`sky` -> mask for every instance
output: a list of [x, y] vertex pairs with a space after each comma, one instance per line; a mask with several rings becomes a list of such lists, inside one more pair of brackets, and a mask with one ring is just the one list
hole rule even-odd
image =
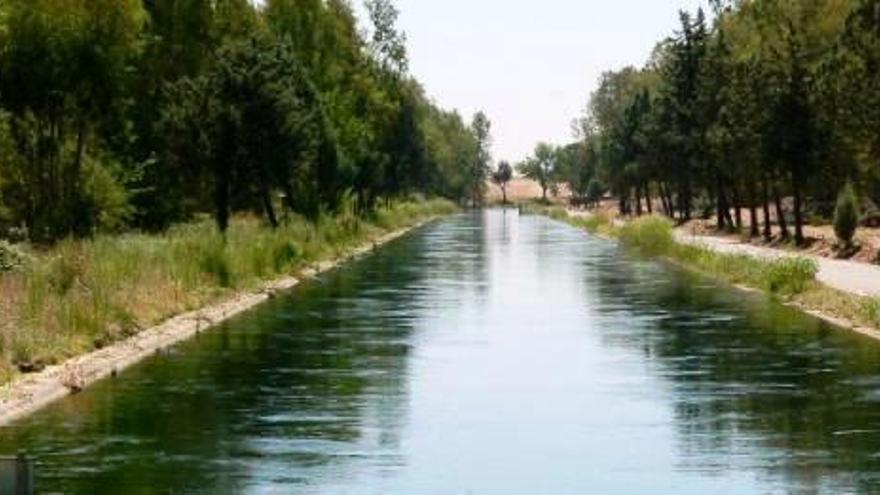
[[563, 145], [572, 140], [572, 120], [580, 116], [603, 71], [633, 65], [642, 66], [656, 42], [671, 34], [678, 25], [678, 9], [695, 10], [706, 3], [700, 0], [543, 0], [538, 2], [521, 0], [395, 0], [400, 13], [399, 26], [407, 35], [411, 71], [423, 84], [428, 94], [444, 108], [458, 109], [467, 120], [475, 111], [483, 109], [492, 121], [494, 159], [515, 162], [525, 158], [539, 140]]

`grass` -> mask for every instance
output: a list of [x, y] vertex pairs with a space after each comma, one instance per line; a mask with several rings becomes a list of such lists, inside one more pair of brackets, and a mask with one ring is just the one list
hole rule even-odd
[[663, 257], [685, 267], [738, 286], [759, 289], [774, 297], [779, 297], [794, 305], [847, 321], [854, 325], [880, 329], [880, 298], [859, 296], [825, 286], [816, 280], [818, 266], [812, 259], [803, 257], [790, 257], [771, 260], [758, 258], [743, 254], [720, 253], [706, 247], [676, 242], [673, 233], [673, 224], [667, 219], [655, 216], [645, 217], [633, 220], [620, 227], [613, 227], [607, 218], [597, 215], [582, 217], [571, 216], [564, 208], [532, 207], [527, 212], [547, 215], [588, 231], [617, 239], [626, 247], [647, 255]]
[[818, 266], [812, 259], [801, 257], [773, 259], [763, 259], [741, 254], [721, 253], [699, 245], [683, 244], [675, 241], [672, 222], [662, 217], [649, 216], [632, 220], [619, 229], [618, 236], [622, 244], [648, 255], [666, 257], [686, 266], [731, 283], [761, 289], [771, 294], [791, 296], [803, 293], [815, 283]]
[[559, 221], [565, 222], [571, 225], [585, 230], [592, 233], [602, 235], [606, 237], [617, 237], [619, 229], [613, 226], [610, 218], [601, 212], [595, 212], [585, 216], [574, 216], [570, 215], [565, 207], [557, 205], [550, 205], [537, 201], [521, 203], [517, 205], [521, 213], [526, 214], [544, 215]]
[[0, 383], [9, 381], [21, 370], [34, 370], [107, 345], [136, 333], [177, 314], [204, 306], [236, 292], [255, 288], [272, 279], [292, 274], [319, 261], [336, 258], [386, 233], [403, 228], [430, 217], [454, 212], [457, 207], [445, 200], [398, 203], [379, 210], [370, 218], [364, 219], [350, 213], [322, 217], [315, 223], [293, 217], [277, 230], [268, 229], [257, 217], [237, 217], [224, 238], [209, 219], [177, 226], [160, 235], [132, 234], [98, 237], [88, 240], [67, 240], [46, 251], [30, 249], [23, 255], [32, 260], [12, 271], [0, 271]]

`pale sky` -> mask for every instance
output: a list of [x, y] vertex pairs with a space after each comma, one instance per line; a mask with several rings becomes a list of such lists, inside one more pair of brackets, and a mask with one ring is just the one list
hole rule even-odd
[[539, 140], [562, 144], [572, 140], [571, 121], [579, 116], [602, 71], [630, 65], [643, 65], [655, 44], [678, 27], [678, 9], [694, 10], [706, 2], [698, 0], [395, 0], [401, 13], [399, 27], [407, 33], [411, 72], [424, 84], [428, 94], [445, 108], [457, 108], [467, 120], [479, 108], [486, 112], [493, 124], [494, 158], [515, 162], [526, 156]]

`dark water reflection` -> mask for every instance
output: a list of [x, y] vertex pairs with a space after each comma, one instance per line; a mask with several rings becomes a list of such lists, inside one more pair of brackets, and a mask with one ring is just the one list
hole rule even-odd
[[112, 493], [529, 494], [544, 493], [874, 493], [880, 489], [880, 345], [831, 328], [758, 297], [736, 292], [661, 264], [626, 256], [613, 245], [549, 220], [495, 210], [442, 221], [198, 338], [0, 432], [0, 453], [26, 450], [39, 459], [38, 486], [43, 492]]

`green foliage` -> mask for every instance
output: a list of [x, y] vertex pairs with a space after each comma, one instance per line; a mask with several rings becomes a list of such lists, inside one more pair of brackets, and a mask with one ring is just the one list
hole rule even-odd
[[785, 258], [773, 261], [769, 263], [766, 271], [764, 287], [772, 293], [791, 294], [797, 294], [802, 292], [807, 288], [807, 284], [815, 279], [818, 269], [817, 263], [812, 259], [800, 257], [794, 258]]
[[761, 289], [770, 293], [790, 296], [800, 294], [808, 290], [812, 281], [814, 281], [818, 268], [813, 260], [806, 258], [784, 258], [776, 260], [766, 260], [747, 255], [723, 253], [701, 246], [685, 244], [677, 244], [670, 254], [671, 258], [687, 266], [707, 274], [718, 277], [731, 283]]
[[272, 257], [272, 267], [275, 273], [283, 273], [291, 267], [297, 259], [301, 257], [301, 250], [294, 242], [282, 242], [274, 247]]
[[858, 201], [853, 188], [851, 184], [847, 184], [841, 191], [838, 196], [834, 214], [834, 219], [833, 224], [835, 233], [839, 241], [846, 247], [851, 246], [855, 232], [859, 222], [859, 208]]
[[469, 171], [476, 158], [476, 152], [479, 148], [479, 142], [457, 112], [446, 112], [431, 107], [427, 110], [430, 115], [423, 124], [424, 133], [431, 164], [429, 174], [432, 192], [460, 202], [468, 200], [472, 195], [472, 185]]
[[611, 230], [611, 222], [605, 215], [600, 212], [588, 216], [571, 220], [571, 223], [589, 232], [603, 234]]
[[670, 253], [675, 244], [671, 222], [661, 217], [650, 216], [640, 218], [627, 223], [619, 229], [619, 240], [626, 246], [648, 255], [664, 255]]
[[492, 174], [492, 181], [496, 184], [503, 188], [506, 187], [507, 183], [512, 179], [513, 175], [513, 169], [510, 164], [506, 161], [501, 161], [498, 165], [496, 170]]
[[230, 288], [234, 286], [234, 275], [228, 253], [226, 251], [226, 246], [222, 239], [214, 239], [201, 254], [200, 263], [200, 267], [201, 271], [215, 278], [216, 283], [219, 287], [226, 288]]
[[502, 200], [503, 204], [507, 204], [507, 187], [513, 176], [513, 169], [508, 161], [501, 161], [498, 165], [496, 170], [491, 175], [491, 181], [501, 189], [502, 193]]
[[447, 200], [397, 203], [378, 208], [372, 221], [346, 211], [332, 216], [324, 214], [316, 223], [296, 216], [273, 231], [251, 216], [236, 216], [223, 237], [208, 219], [174, 226], [163, 234], [98, 235], [88, 240], [65, 240], [46, 250], [30, 253], [24, 248], [0, 241], [0, 265], [5, 266], [8, 253], [12, 253], [15, 273], [0, 273], [0, 350], [0, 369], [8, 369], [15, 365], [47, 364], [106, 345], [181, 312], [197, 308], [238, 290], [259, 288], [267, 281], [295, 273], [320, 261], [329, 261], [388, 232], [457, 209]]
[[302, 214], [314, 221], [324, 212], [336, 212], [351, 194], [360, 215], [369, 215], [380, 203], [420, 193], [442, 195], [458, 201], [483, 193], [477, 184], [489, 162], [489, 121], [483, 114], [470, 129], [457, 114], [439, 109], [409, 74], [405, 37], [397, 26], [398, 12], [391, 1], [371, 1], [367, 7], [371, 29], [361, 30], [350, 3], [340, 0], [226, 0], [219, 2], [204, 0], [7, 0], [0, 18], [0, 229], [24, 226], [35, 241], [51, 243], [70, 235], [87, 236], [136, 228], [161, 230], [210, 210], [223, 230], [234, 212], [258, 212], [276, 227], [287, 215]]
[[[87, 235], [100, 226], [103, 216], [115, 216], [116, 212], [105, 212], [94, 198], [95, 170], [88, 162], [103, 158], [99, 150], [107, 145], [116, 129], [124, 129], [125, 95], [132, 62], [141, 50], [140, 37], [146, 17], [140, 0], [106, 0], [58, 2], [47, 0], [9, 0], [0, 30], [0, 102], [5, 110], [2, 134], [8, 133], [14, 146], [0, 164], [6, 176], [16, 180], [6, 183], [4, 194], [15, 223], [25, 222], [34, 237], [48, 239], [70, 234]], [[110, 187], [104, 179], [104, 189]]]
[[665, 256], [706, 273], [720, 277], [733, 283], [762, 288], [772, 294], [795, 295], [805, 292], [818, 273], [818, 266], [814, 260], [801, 257], [788, 257], [772, 260], [764, 260], [745, 255], [720, 253], [705, 247], [686, 244], [678, 244], [674, 238], [671, 223], [666, 219], [659, 217], [643, 217], [629, 222], [615, 232], [623, 245], [635, 249], [644, 254], [656, 256]]
[[860, 302], [860, 310], [864, 318], [874, 327], [880, 326], [880, 298], [874, 297], [865, 297]]
[[257, 36], [247, 40], [226, 45], [218, 54], [216, 63], [205, 76], [194, 80], [183, 78], [171, 91], [161, 124], [169, 138], [168, 159], [176, 161], [182, 168], [189, 159], [206, 167], [202, 174], [213, 179], [215, 214], [221, 231], [226, 229], [234, 198], [241, 205], [263, 211], [271, 224], [277, 228], [278, 220], [272, 196], [273, 189], [287, 193], [287, 205], [297, 212], [315, 216], [320, 208], [314, 198], [331, 197], [332, 193], [324, 190], [308, 191], [315, 185], [322, 186], [320, 179], [322, 173], [332, 174], [337, 167], [334, 154], [328, 159], [322, 159], [323, 141], [333, 139], [325, 131], [320, 99], [290, 50], [284, 43], [271, 36]]
[[[701, 12], [680, 14], [680, 29], [658, 44], [645, 67], [629, 67], [603, 74], [580, 123], [584, 145], [596, 145], [597, 177], [618, 198], [621, 213], [641, 214], [643, 199], [669, 217], [684, 222], [696, 215], [714, 216], [719, 229], [741, 227], [744, 209], [751, 217], [751, 236], [760, 235], [760, 208], [779, 209], [774, 217], [793, 221], [795, 241], [805, 242], [804, 225], [809, 219], [810, 207], [830, 208], [845, 176], [852, 179], [856, 188], [874, 202], [880, 199], [878, 108], [880, 33], [876, 28], [880, 18], [877, 0], [820, 0], [808, 2], [715, 2], [712, 22]], [[779, 227], [764, 226], [765, 236], [789, 236], [788, 226], [780, 221]]]
[[591, 183], [597, 179], [598, 167], [598, 156], [595, 150], [596, 144], [588, 139], [583, 142], [577, 142], [558, 148], [556, 154], [556, 166], [555, 175], [557, 181], [567, 183], [572, 195], [572, 204], [593, 205], [598, 199], [591, 198], [589, 188]]
[[537, 182], [540, 186], [542, 190], [542, 200], [546, 202], [548, 189], [555, 185], [557, 177], [558, 155], [557, 149], [551, 145], [546, 143], [538, 143], [532, 156], [526, 159], [518, 165], [518, 172], [524, 176]]
[[31, 258], [19, 247], [4, 240], [0, 239], [0, 273], [5, 272], [20, 271], [26, 267], [31, 262]]
[[491, 123], [485, 113], [479, 111], [474, 116], [470, 127], [470, 131], [474, 137], [476, 145], [473, 156], [465, 158], [471, 162], [468, 165], [468, 180], [472, 203], [475, 206], [481, 204], [484, 195], [486, 180], [490, 173], [491, 151]]

